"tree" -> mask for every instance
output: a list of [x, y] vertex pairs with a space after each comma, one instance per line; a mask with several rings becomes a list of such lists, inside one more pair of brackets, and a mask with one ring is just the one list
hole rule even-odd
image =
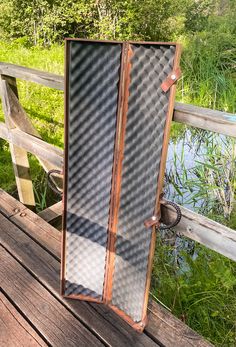
[[173, 19], [177, 10], [181, 14], [183, 11], [183, 5], [187, 0], [178, 1], [176, 0], [107, 0], [79, 0], [75, 1], [71, 0], [35, 0], [31, 1], [23, 0], [0, 0], [0, 30], [5, 36], [12, 38], [26, 37], [29, 42], [35, 45], [40, 44], [49, 45], [54, 42], [61, 42], [65, 36], [70, 36], [112, 39], [130, 39], [157, 40], [170, 40], [177, 30], [173, 25]]

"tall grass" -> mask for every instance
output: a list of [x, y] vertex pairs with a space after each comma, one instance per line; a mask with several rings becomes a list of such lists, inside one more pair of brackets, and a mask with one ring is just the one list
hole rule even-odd
[[159, 236], [158, 238], [154, 263], [152, 281], [152, 294], [167, 306], [174, 314], [217, 346], [227, 347], [234, 347], [236, 334], [236, 302], [235, 298], [236, 292], [236, 266], [234, 262], [202, 246], [183, 238], [177, 240], [174, 244], [170, 245], [164, 238]]
[[[236, 288], [235, 277], [236, 273], [235, 263], [184, 238], [180, 239], [170, 232], [158, 237], [152, 281], [152, 294], [164, 303], [181, 319], [218, 346], [235, 346]], [[224, 41], [216, 37], [212, 37], [206, 32], [190, 39], [182, 39], [185, 49], [182, 61], [183, 78], [179, 84], [177, 97], [180, 101], [231, 112], [235, 112], [236, 89], [235, 84], [235, 66], [232, 62], [234, 55], [234, 39], [224, 36]], [[183, 146], [180, 153], [173, 155], [172, 171], [168, 178], [176, 197], [181, 204], [186, 204], [186, 190], [188, 194], [189, 204], [193, 207], [199, 207], [199, 200], [203, 201], [207, 209], [201, 209], [208, 215], [212, 213], [211, 217], [216, 219], [219, 215], [220, 201], [216, 207], [215, 198], [217, 193], [222, 187], [215, 187], [215, 182], [209, 182], [209, 172], [215, 172], [218, 165], [218, 178], [222, 173], [222, 166], [225, 162], [215, 163], [215, 150], [220, 156], [219, 149], [210, 146], [210, 140], [200, 132], [189, 130], [191, 138], [188, 142], [193, 143], [194, 135], [197, 140], [196, 146], [204, 144], [209, 149], [203, 162], [194, 164], [196, 180], [193, 182], [186, 160], [184, 142], [186, 138], [186, 127], [175, 123], [172, 128], [172, 140], [177, 147], [182, 140]], [[18, 80], [18, 85], [21, 104], [25, 109], [44, 140], [62, 148], [63, 144], [63, 96], [61, 92], [32, 83]], [[0, 42], [0, 60], [62, 74], [63, 70], [63, 47], [55, 45], [48, 49], [36, 47], [27, 48], [19, 41], [10, 43]], [[43, 171], [35, 158], [30, 156], [31, 169], [36, 197], [38, 210], [42, 209], [55, 198], [46, 185]], [[16, 195], [15, 183], [8, 145], [2, 140], [0, 144], [0, 187]], [[233, 226], [236, 219], [232, 213], [228, 219], [228, 224]], [[229, 179], [231, 187], [234, 179], [230, 173]], [[223, 213], [220, 221], [225, 221]], [[0, 121], [4, 115], [0, 112]]]
[[[33, 124], [37, 129], [42, 137], [45, 141], [57, 146], [63, 149], [63, 134], [64, 130], [63, 109], [63, 92], [33, 83], [21, 80], [17, 80], [20, 102], [29, 116]], [[64, 56], [63, 47], [57, 45], [53, 46], [49, 49], [38, 47], [33, 47], [29, 48], [22, 45], [20, 40], [9, 43], [5, 42], [0, 42], [0, 61], [26, 66], [54, 73], [63, 74], [63, 64]], [[56, 201], [56, 197], [47, 189], [44, 178], [44, 171], [33, 156], [29, 156], [30, 158], [31, 176], [33, 181], [37, 211], [47, 206], [46, 205]], [[1, 161], [0, 172], [0, 187], [17, 197], [17, 193], [9, 148], [5, 141], [0, 140], [0, 157]], [[5, 120], [1, 109], [0, 110], [0, 121]], [[45, 203], [42, 205], [42, 199], [45, 199]]]
[[[186, 238], [180, 238], [170, 231], [158, 235], [152, 286], [152, 294], [156, 296], [180, 318], [211, 341], [218, 346], [235, 346], [236, 330], [235, 321], [236, 313], [236, 263]], [[166, 193], [170, 199], [176, 201], [185, 206], [221, 223], [236, 229], [235, 198], [235, 181], [236, 165], [234, 149], [235, 145], [235, 139], [225, 137], [205, 131], [185, 127], [180, 134], [178, 141], [174, 138], [175, 142], [170, 144], [169, 164], [167, 166], [166, 179], [168, 188]]]
[[183, 44], [185, 49], [183, 53], [182, 61], [183, 77], [181, 90], [179, 87], [178, 97], [183, 102], [196, 104], [196, 105], [229, 112], [235, 113], [236, 107], [236, 38], [235, 34], [236, 30], [236, 21], [229, 18], [228, 20], [224, 18], [214, 17], [209, 23], [208, 27], [205, 31], [183, 38]]
[[[181, 319], [217, 346], [226, 347], [236, 347], [236, 263], [185, 238], [180, 238], [170, 232], [158, 235], [152, 280], [152, 293], [168, 307]], [[172, 128], [172, 160], [170, 165], [171, 169], [167, 174], [167, 185], [171, 198], [211, 218], [236, 229], [236, 219], [235, 196], [236, 189], [235, 180], [236, 165], [235, 156], [235, 140], [218, 136], [211, 133], [174, 124]], [[185, 48], [182, 60], [183, 77], [179, 85], [177, 97], [180, 101], [214, 109], [235, 113], [236, 107], [236, 50], [235, 23], [225, 22], [212, 22], [208, 31], [196, 34], [183, 40]], [[188, 153], [192, 151], [196, 154], [190, 159]], [[213, 35], [214, 30], [218, 33]]]

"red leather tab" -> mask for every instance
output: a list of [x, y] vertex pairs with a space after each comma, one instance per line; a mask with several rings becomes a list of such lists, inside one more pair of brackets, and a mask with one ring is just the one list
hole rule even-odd
[[157, 217], [156, 216], [152, 216], [152, 217], [144, 221], [144, 224], [146, 228], [149, 228], [155, 225], [159, 224], [159, 221]]
[[180, 68], [176, 68], [178, 69], [173, 70], [168, 76], [165, 81], [161, 84], [161, 87], [164, 92], [167, 92], [172, 85], [181, 77], [181, 72]]

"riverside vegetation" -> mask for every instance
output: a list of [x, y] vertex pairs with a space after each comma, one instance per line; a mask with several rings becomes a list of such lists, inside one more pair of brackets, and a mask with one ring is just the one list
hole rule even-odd
[[[235, 1], [226, 0], [208, 1], [187, 0], [177, 1], [132, 0], [128, 1], [57, 1], [37, 0], [34, 5], [25, 0], [0, 0], [0, 60], [56, 73], [63, 74], [63, 62], [64, 58], [63, 43], [63, 36], [75, 36], [95, 38], [140, 39], [157, 41], [164, 40], [176, 40], [182, 42], [184, 50], [181, 63], [183, 76], [179, 82], [177, 96], [178, 101], [234, 113], [236, 106], [236, 11]], [[160, 301], [165, 305], [177, 316], [217, 346], [236, 346], [236, 263], [188, 239], [178, 237], [171, 231], [158, 234], [152, 281], [151, 294], [155, 300]], [[235, 191], [236, 187], [236, 145], [234, 139], [173, 123], [169, 154], [166, 175], [166, 193], [171, 199], [224, 224], [236, 229]], [[57, 146], [63, 148], [63, 93], [29, 82], [17, 80], [21, 103], [44, 140]], [[53, 203], [57, 199], [46, 185], [45, 174], [34, 157], [30, 155], [31, 170], [38, 211]], [[17, 197], [16, 188], [8, 144], [0, 139], [0, 187]], [[3, 113], [0, 113], [0, 120], [4, 121]]]

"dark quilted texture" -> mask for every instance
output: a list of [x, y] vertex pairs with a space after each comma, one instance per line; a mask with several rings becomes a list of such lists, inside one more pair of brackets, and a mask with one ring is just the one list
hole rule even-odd
[[71, 49], [69, 79], [69, 138], [68, 150], [69, 154], [68, 163], [68, 177], [66, 249], [66, 284], [65, 295], [78, 294], [88, 295], [100, 300], [102, 296], [104, 279], [104, 272], [107, 241], [107, 230], [108, 224], [112, 169], [115, 134], [121, 52], [121, 44], [92, 43], [75, 41], [70, 41]]
[[153, 214], [162, 147], [164, 130], [169, 99], [169, 92], [164, 93], [160, 86], [172, 69], [175, 50], [175, 46], [138, 45], [132, 45], [134, 53], [132, 60], [131, 80], [124, 153], [120, 207], [118, 219], [118, 230], [116, 248], [115, 271], [114, 270], [112, 303], [127, 314], [135, 321], [141, 321], [147, 272], [148, 259], [151, 236], [151, 230], [144, 227], [144, 221]]

